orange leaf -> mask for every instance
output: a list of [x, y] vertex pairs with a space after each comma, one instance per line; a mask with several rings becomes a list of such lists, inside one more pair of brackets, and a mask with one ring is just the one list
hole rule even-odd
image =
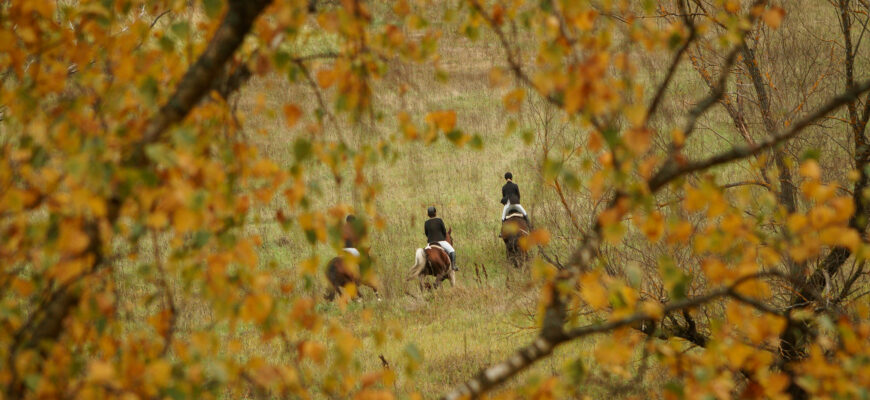
[[445, 132], [449, 131], [453, 129], [456, 123], [456, 115], [455, 111], [449, 110], [444, 111], [440, 111], [432, 112], [426, 115], [425, 120], [427, 123], [435, 125], [438, 129]]
[[86, 249], [90, 242], [90, 238], [86, 233], [82, 231], [78, 223], [70, 220], [67, 220], [61, 223], [60, 229], [59, 242], [61, 251], [72, 254], [77, 254]]
[[783, 8], [774, 6], [767, 10], [762, 14], [762, 18], [765, 23], [769, 26], [774, 29], [778, 29], [781, 24], [784, 17], [786, 13]]
[[518, 112], [520, 109], [525, 96], [525, 91], [522, 89], [515, 89], [504, 96], [503, 101], [505, 109], [510, 112]]
[[328, 88], [334, 83], [336, 76], [335, 71], [327, 69], [317, 71], [317, 79], [318, 85], [322, 88]]
[[295, 126], [302, 114], [302, 112], [300, 108], [294, 104], [285, 104], [283, 107], [284, 117], [285, 115], [285, 121], [288, 127], [291, 128]]

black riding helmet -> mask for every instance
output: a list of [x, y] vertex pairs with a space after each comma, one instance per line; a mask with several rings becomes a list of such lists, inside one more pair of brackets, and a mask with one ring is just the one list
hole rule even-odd
[[436, 208], [433, 206], [429, 206], [427, 210], [427, 215], [430, 217], [435, 217], [436, 213]]
[[513, 177], [511, 172], [506, 172], [504, 176], [505, 180], [512, 179], [512, 177]]

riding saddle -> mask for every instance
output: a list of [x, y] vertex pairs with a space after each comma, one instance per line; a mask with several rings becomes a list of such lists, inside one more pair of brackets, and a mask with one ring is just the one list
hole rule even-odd
[[519, 212], [513, 212], [505, 217], [505, 220], [515, 217], [518, 217], [523, 218], [523, 214]]

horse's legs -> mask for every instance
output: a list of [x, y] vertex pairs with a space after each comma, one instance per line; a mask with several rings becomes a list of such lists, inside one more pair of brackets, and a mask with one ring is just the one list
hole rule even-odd
[[376, 287], [372, 284], [364, 282], [360, 282], [362, 283], [360, 284], [368, 287], [372, 289], [378, 301], [380, 301], [382, 300]]
[[451, 283], [451, 287], [456, 287], [455, 272], [455, 271], [451, 269], [449, 272], [449, 278]]

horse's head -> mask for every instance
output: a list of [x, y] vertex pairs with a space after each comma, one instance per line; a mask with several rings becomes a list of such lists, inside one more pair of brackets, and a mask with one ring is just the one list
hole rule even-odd
[[446, 237], [446, 241], [452, 246], [453, 245], [452, 232], [452, 227], [448, 229]]

